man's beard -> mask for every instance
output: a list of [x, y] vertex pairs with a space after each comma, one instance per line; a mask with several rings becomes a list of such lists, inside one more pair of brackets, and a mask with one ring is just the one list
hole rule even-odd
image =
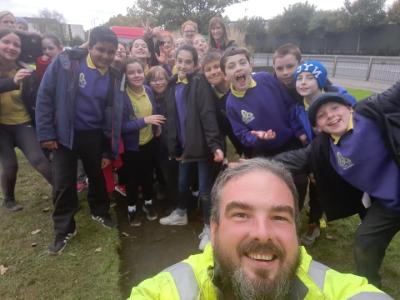
[[253, 241], [242, 246], [239, 246], [237, 251], [240, 256], [253, 251], [272, 251], [277, 254], [277, 258], [280, 262], [281, 268], [273, 279], [269, 279], [270, 274], [269, 270], [256, 270], [256, 279], [249, 278], [243, 268], [239, 266], [234, 266], [233, 262], [225, 257], [220, 251], [218, 245], [215, 245], [214, 254], [214, 277], [217, 284], [224, 294], [232, 290], [236, 300], [267, 300], [286, 299], [289, 294], [295, 274], [299, 264], [299, 255], [298, 253], [294, 261], [285, 261], [286, 255], [285, 251], [270, 241], [267, 243], [261, 244], [255, 241]]

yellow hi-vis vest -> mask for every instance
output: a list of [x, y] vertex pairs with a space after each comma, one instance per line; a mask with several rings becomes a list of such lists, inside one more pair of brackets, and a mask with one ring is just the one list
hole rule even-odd
[[[217, 300], [217, 290], [212, 282], [213, 258], [212, 249], [209, 243], [203, 253], [191, 256], [185, 260], [166, 269], [154, 277], [144, 281], [132, 289], [130, 300], [148, 300], [152, 299], [163, 300]], [[392, 298], [375, 287], [368, 283], [367, 279], [351, 274], [340, 273], [318, 262], [314, 261], [306, 251], [304, 247], [301, 247], [301, 261], [298, 269], [296, 273], [296, 278], [294, 285], [295, 299], [317, 300], [387, 300]]]

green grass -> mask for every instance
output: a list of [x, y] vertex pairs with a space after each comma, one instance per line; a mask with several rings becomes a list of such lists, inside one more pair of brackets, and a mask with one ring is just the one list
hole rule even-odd
[[[19, 155], [19, 172], [16, 190], [16, 197], [19, 203], [24, 204], [24, 211], [11, 213], [0, 207], [0, 264], [8, 268], [7, 272], [0, 276], [0, 299], [121, 299], [119, 284], [119, 239], [117, 230], [109, 230], [91, 220], [86, 199], [80, 199], [80, 208], [76, 216], [76, 220], [78, 233], [60, 256], [48, 256], [46, 251], [49, 243], [53, 241], [53, 225], [51, 217], [52, 205], [50, 186], [33, 170], [23, 157], [23, 155]], [[31, 232], [38, 229], [42, 231], [33, 236]], [[51, 208], [49, 212], [42, 211], [46, 206]], [[37, 247], [32, 247], [32, 243], [37, 243]]]
[[357, 99], [357, 101], [361, 100], [371, 95], [372, 93], [372, 92], [367, 90], [359, 89], [346, 88], [347, 91]]

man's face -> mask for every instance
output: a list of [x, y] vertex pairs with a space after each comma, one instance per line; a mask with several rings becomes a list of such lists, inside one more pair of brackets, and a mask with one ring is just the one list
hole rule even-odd
[[288, 54], [282, 57], [276, 57], [274, 64], [274, 68], [276, 75], [277, 79], [287, 86], [291, 86], [293, 82], [293, 76], [295, 71], [299, 64], [298, 60], [296, 58], [293, 54]]
[[105, 68], [110, 66], [114, 59], [115, 53], [117, 49], [117, 47], [113, 44], [109, 42], [97, 42], [96, 44], [91, 47], [89, 47], [89, 53], [94, 65], [98, 68]]
[[352, 116], [353, 109], [351, 107], [335, 102], [330, 102], [321, 106], [318, 111], [316, 115], [316, 124], [319, 131], [338, 136], [341, 136], [346, 133], [350, 119]]
[[237, 91], [245, 91], [249, 87], [251, 80], [251, 73], [252, 69], [249, 62], [244, 54], [238, 54], [231, 56], [227, 57], [225, 65], [225, 72], [227, 80], [231, 83]]
[[245, 284], [267, 295], [273, 294], [280, 289], [276, 287], [287, 286], [294, 275], [297, 268], [299, 256], [298, 239], [296, 230], [294, 200], [291, 192], [285, 183], [275, 175], [264, 171], [257, 170], [231, 180], [225, 185], [221, 194], [219, 223], [211, 221], [211, 238], [214, 251], [214, 259], [221, 278], [232, 276], [230, 285], [235, 286]]

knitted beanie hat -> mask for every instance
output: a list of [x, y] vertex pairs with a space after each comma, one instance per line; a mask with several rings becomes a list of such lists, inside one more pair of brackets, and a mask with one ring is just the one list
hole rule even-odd
[[297, 79], [298, 75], [304, 72], [308, 72], [312, 74], [317, 81], [318, 82], [318, 86], [320, 89], [324, 88], [327, 80], [327, 71], [325, 67], [318, 61], [314, 60], [308, 60], [310, 61], [306, 61], [298, 67], [295, 73], [295, 82]]

